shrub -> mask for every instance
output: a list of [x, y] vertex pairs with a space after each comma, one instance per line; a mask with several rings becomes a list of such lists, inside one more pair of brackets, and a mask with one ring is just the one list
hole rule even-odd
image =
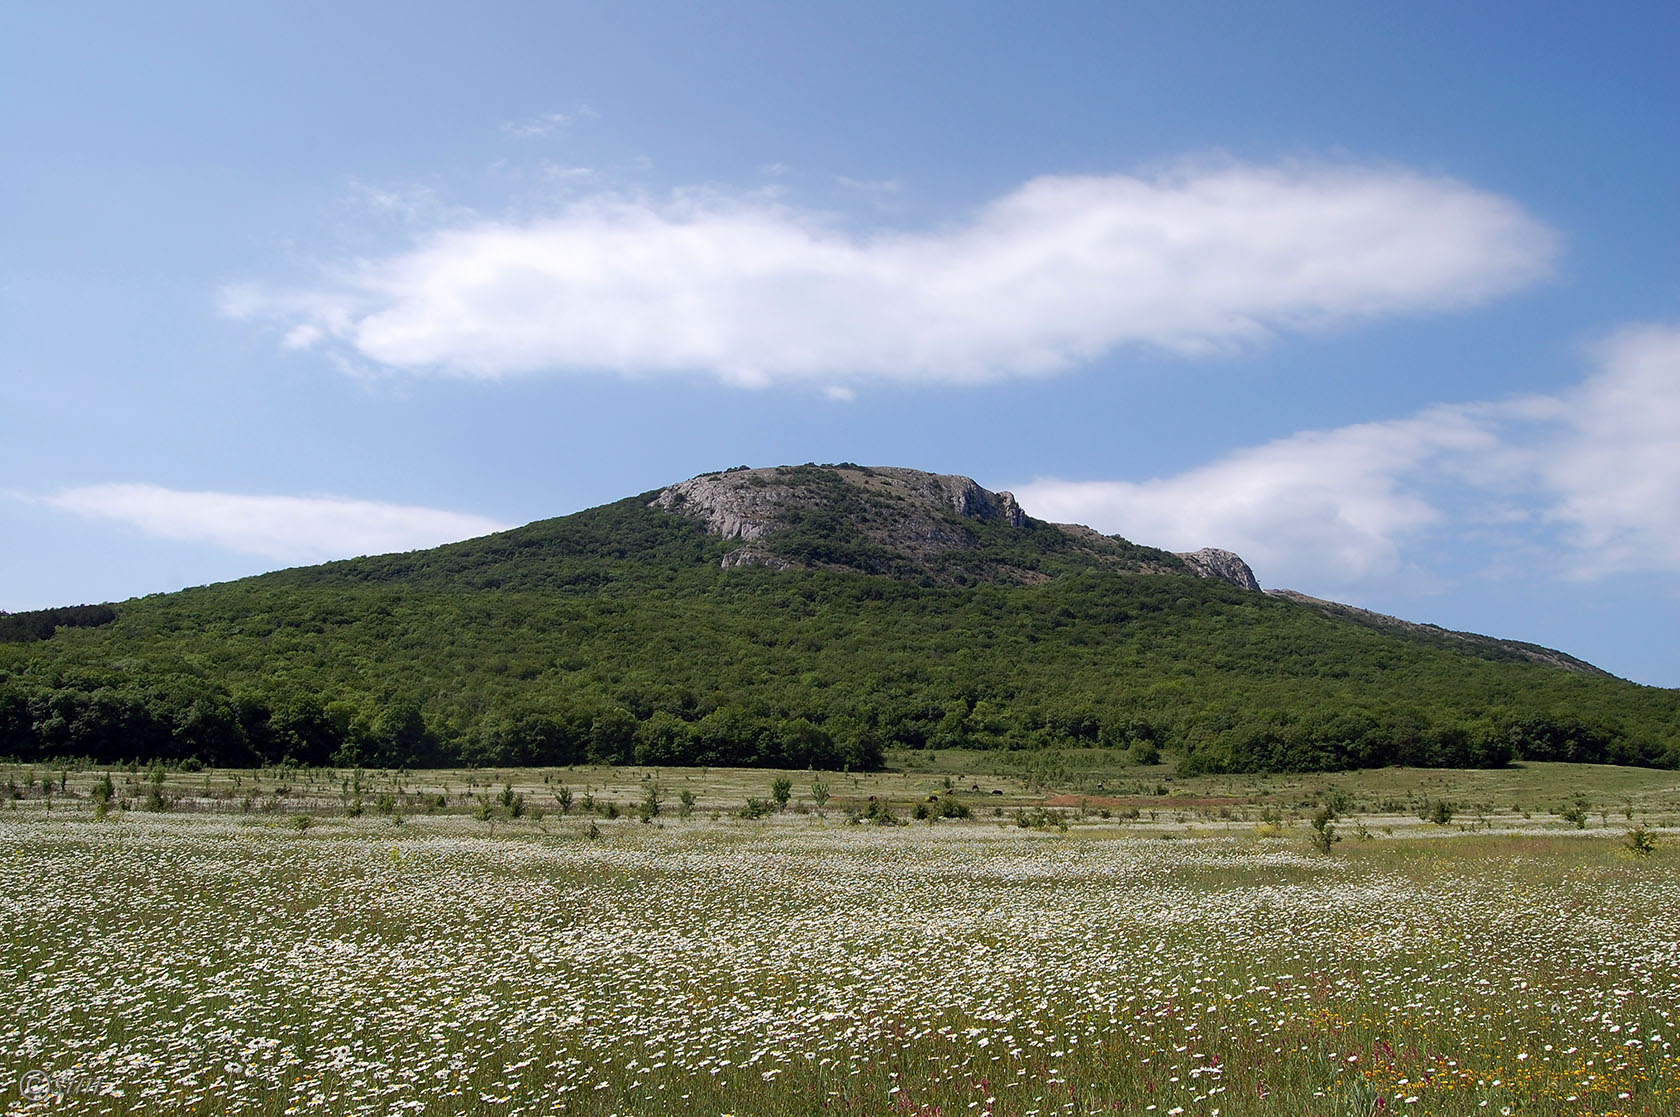
[[1332, 823], [1336, 815], [1328, 806], [1323, 806], [1314, 816], [1311, 821], [1313, 832], [1309, 839], [1312, 849], [1319, 854], [1326, 855], [1330, 854], [1335, 843], [1341, 840]]
[[644, 790], [643, 798], [637, 812], [640, 822], [647, 823], [662, 812], [660, 790], [656, 782], [648, 785]]
[[947, 796], [941, 800], [939, 811], [940, 817], [949, 818], [965, 819], [971, 817], [972, 811], [968, 805], [954, 798]]
[[1017, 826], [1024, 829], [1048, 829], [1053, 827], [1063, 831], [1068, 829], [1067, 819], [1062, 811], [1048, 811], [1041, 807], [1021, 808], [1015, 812]]
[[1641, 824], [1629, 829], [1624, 835], [1623, 844], [1634, 854], [1641, 857], [1648, 856], [1655, 851], [1657, 844], [1657, 836], [1655, 832]]
[[866, 820], [881, 826], [894, 826], [904, 824], [892, 811], [885, 800], [872, 798], [862, 817]]
[[105, 818], [114, 794], [114, 787], [109, 772], [105, 772], [93, 786], [91, 794], [93, 800], [95, 817], [101, 820]]
[[772, 782], [772, 796], [779, 810], [785, 810], [791, 795], [792, 784], [790, 779], [784, 776], [779, 776]]

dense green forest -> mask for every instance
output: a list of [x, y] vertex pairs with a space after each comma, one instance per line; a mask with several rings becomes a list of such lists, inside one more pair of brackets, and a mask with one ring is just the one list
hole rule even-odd
[[[211, 764], [564, 764], [586, 761], [872, 769], [889, 746], [1018, 749], [1094, 745], [1129, 751], [1140, 762], [1171, 753], [1185, 772], [1331, 769], [1387, 765], [1490, 766], [1522, 758], [1680, 765], [1680, 693], [1535, 663], [1495, 644], [1468, 646], [1444, 633], [1404, 635], [1186, 573], [1130, 573], [1094, 564], [1051, 525], [963, 522], [972, 546], [930, 566], [908, 569], [824, 506], [797, 514], [794, 529], [765, 544], [879, 571], [719, 568], [729, 546], [691, 520], [647, 507], [651, 494], [438, 550], [337, 562], [116, 604], [113, 619], [90, 612], [0, 645], [0, 756], [196, 760]], [[1182, 565], [1162, 552], [1131, 548], [1165, 566]], [[988, 567], [1018, 574], [1009, 581], [985, 581]]]

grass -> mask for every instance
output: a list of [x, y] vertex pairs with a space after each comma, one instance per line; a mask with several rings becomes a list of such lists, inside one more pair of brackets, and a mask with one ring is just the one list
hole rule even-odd
[[[834, 797], [816, 813], [808, 773], [791, 773], [791, 809], [751, 821], [734, 817], [747, 797], [768, 798], [775, 772], [623, 769], [360, 774], [315, 772], [113, 773], [116, 805], [98, 821], [90, 793], [100, 772], [0, 771], [24, 795], [0, 807], [0, 974], [11, 1010], [0, 1022], [0, 1107], [4, 1112], [334, 1114], [1175, 1114], [1673, 1114], [1680, 1102], [1674, 1046], [1680, 991], [1680, 841], [1660, 827], [1680, 791], [1675, 774], [1541, 766], [1499, 773], [1381, 772], [1295, 779], [1172, 780], [1168, 770], [1117, 769], [1053, 784], [944, 754], [896, 773], [822, 776]], [[885, 828], [846, 822], [872, 794], [898, 812], [948, 788], [976, 808], [971, 819]], [[1310, 853], [1307, 807], [1331, 798], [1345, 805], [1330, 856]], [[1463, 804], [1447, 827], [1384, 805], [1423, 798]], [[560, 814], [552, 793], [559, 783], [619, 810]], [[1644, 857], [1625, 846], [1626, 810], [1658, 834]], [[1580, 797], [1593, 804], [1585, 831], [1545, 809]], [[1015, 810], [1059, 813], [1068, 828], [1022, 829]], [[1095, 801], [1162, 803], [1133, 821]], [[664, 808], [644, 824], [634, 811], [657, 782]], [[517, 819], [499, 804], [504, 788], [526, 799]], [[689, 819], [675, 817], [683, 788], [697, 799]], [[167, 810], [143, 809], [155, 787]]]

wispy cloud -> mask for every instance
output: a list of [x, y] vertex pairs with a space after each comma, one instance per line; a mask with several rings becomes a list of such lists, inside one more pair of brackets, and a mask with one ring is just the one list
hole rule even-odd
[[1035, 179], [946, 228], [923, 232], [848, 229], [832, 216], [795, 209], [770, 196], [682, 190], [665, 199], [602, 193], [568, 203], [558, 214], [518, 222], [477, 219], [434, 229], [399, 254], [341, 263], [301, 290], [249, 284], [224, 291], [223, 308], [235, 316], [278, 324], [293, 345], [308, 339], [398, 370], [485, 379], [544, 372], [606, 371], [635, 376], [700, 372], [737, 385], [858, 383], [869, 379], [959, 383], [1055, 372], [1129, 345], [1202, 355], [1262, 344], [1281, 331], [1313, 330], [1383, 316], [1464, 308], [1533, 283], [1548, 274], [1557, 248], [1554, 234], [1514, 202], [1455, 181], [1396, 168], [1341, 164], [1230, 165], [1143, 176], [1051, 176]]
[[41, 502], [86, 517], [120, 522], [154, 537], [215, 546], [286, 562], [309, 562], [425, 548], [506, 529], [507, 525], [479, 516], [422, 507], [380, 503], [333, 496], [248, 495], [208, 491], [180, 491], [142, 483], [112, 483], [65, 489]]
[[505, 122], [500, 126], [503, 133], [520, 139], [545, 138], [558, 134], [580, 119], [594, 117], [599, 115], [586, 104], [570, 112], [549, 112], [518, 121]]
[[1439, 537], [1486, 541], [1536, 560], [1553, 576], [1591, 578], [1628, 571], [1680, 572], [1680, 326], [1629, 326], [1596, 349], [1596, 370], [1568, 393], [1434, 408], [1406, 418], [1303, 433], [1228, 454], [1181, 475], [1139, 482], [1042, 479], [1014, 487], [1025, 508], [1041, 518], [1089, 524], [1101, 530], [1184, 551], [1211, 544], [1243, 552], [1264, 582], [1319, 592], [1424, 589], [1446, 574], [1430, 558]]

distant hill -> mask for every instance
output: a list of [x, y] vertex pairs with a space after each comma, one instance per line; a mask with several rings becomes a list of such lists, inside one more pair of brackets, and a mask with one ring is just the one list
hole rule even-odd
[[1674, 766], [1680, 759], [1680, 692], [1631, 685], [1552, 649], [1423, 626], [1287, 592], [1263, 593], [1240, 557], [1214, 548], [1182, 555], [1027, 516], [1010, 494], [989, 492], [965, 477], [848, 464], [727, 470], [572, 515], [428, 551], [353, 559], [119, 603], [80, 621], [26, 623], [30, 641], [0, 644], [0, 756], [298, 763], [385, 765], [625, 762], [875, 768], [887, 747], [1115, 748], [1143, 762], [1165, 752], [1186, 772], [1330, 769], [1383, 764], [1491, 766], [1519, 757]]

